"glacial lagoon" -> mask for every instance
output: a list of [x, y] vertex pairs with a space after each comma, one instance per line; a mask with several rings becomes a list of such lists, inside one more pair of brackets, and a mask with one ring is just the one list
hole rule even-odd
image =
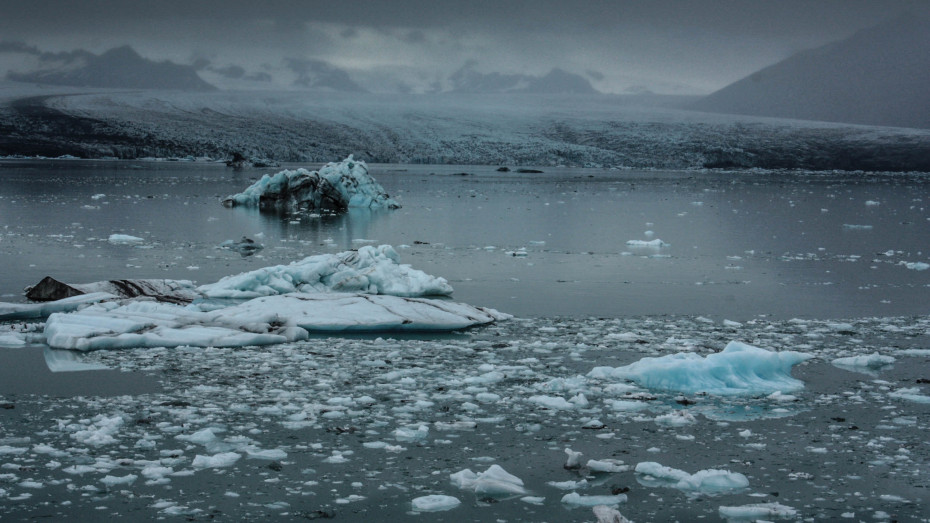
[[[121, 516], [250, 519], [354, 519], [595, 521], [590, 505], [604, 501], [633, 521], [720, 519], [756, 511], [770, 519], [923, 521], [927, 514], [930, 452], [923, 435], [930, 424], [927, 295], [930, 284], [930, 185], [924, 174], [633, 171], [542, 167], [543, 173], [500, 172], [488, 166], [371, 165], [371, 174], [404, 207], [388, 212], [354, 210], [343, 216], [278, 216], [222, 207], [219, 202], [273, 169], [234, 170], [212, 164], [177, 162], [0, 161], [0, 301], [21, 302], [23, 288], [49, 275], [71, 284], [118, 278], [167, 278], [209, 283], [228, 275], [368, 245], [393, 245], [404, 263], [449, 281], [456, 301], [513, 314], [514, 319], [451, 334], [314, 335], [306, 341], [251, 348], [151, 348], [92, 352], [73, 361], [111, 369], [57, 372], [74, 358], [35, 344], [0, 349], [0, 514], [4, 518]], [[679, 354], [703, 358], [720, 353], [733, 340], [776, 352], [795, 351], [812, 356], [788, 369], [803, 388], [732, 395], [683, 392], [592, 371]], [[663, 470], [642, 463], [658, 463], [682, 478], [704, 477], [700, 471], [723, 471], [747, 481], [693, 489], [636, 470]], [[220, 245], [244, 236], [264, 247], [248, 257]], [[466, 469], [487, 475], [489, 490], [461, 480]], [[521, 482], [492, 474], [495, 465]]]

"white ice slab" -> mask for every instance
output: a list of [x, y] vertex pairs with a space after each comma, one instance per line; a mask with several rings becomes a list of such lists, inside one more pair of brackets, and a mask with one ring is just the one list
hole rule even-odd
[[141, 347], [175, 347], [179, 346], [222, 347], [275, 344], [308, 338], [308, 332], [363, 331], [451, 331], [508, 318], [507, 314], [444, 300], [344, 293], [312, 294], [295, 293], [253, 299], [237, 305], [208, 312], [199, 311], [195, 305], [184, 307], [172, 304], [151, 301], [107, 302], [70, 314], [54, 314], [47, 319], [45, 330], [47, 343], [54, 348], [88, 350]]
[[309, 293], [324, 292], [348, 292], [402, 296], [451, 295], [452, 288], [445, 279], [429, 275], [406, 264], [400, 264], [397, 252], [389, 245], [365, 246], [355, 251], [311, 256], [291, 264], [267, 267], [244, 273], [225, 277], [215, 283], [199, 286], [198, 291], [208, 298], [228, 298], [243, 299], [297, 292]]
[[50, 302], [38, 303], [0, 303], [0, 320], [12, 320], [42, 318], [57, 312], [70, 312], [93, 303], [117, 298], [118, 297], [108, 293], [99, 292], [81, 295]]

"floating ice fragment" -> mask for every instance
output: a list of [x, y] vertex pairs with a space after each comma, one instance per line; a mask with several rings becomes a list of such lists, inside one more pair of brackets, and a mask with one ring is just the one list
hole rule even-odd
[[109, 488], [119, 485], [128, 485], [133, 483], [139, 476], [132, 474], [127, 474], [129, 475], [119, 477], [115, 476], [107, 475], [100, 480], [105, 485]]
[[895, 398], [902, 399], [918, 403], [926, 404], [930, 404], [930, 396], [921, 393], [921, 389], [917, 387], [911, 387], [909, 388], [902, 388], [890, 393], [889, 396]]
[[729, 343], [723, 351], [703, 357], [692, 353], [678, 353], [660, 357], [647, 357], [627, 366], [614, 368], [606, 367], [595, 367], [587, 376], [595, 378], [629, 379], [646, 388], [692, 393], [702, 392], [715, 395], [747, 395], [768, 394], [778, 391], [792, 391], [802, 389], [804, 383], [791, 377], [790, 370], [792, 366], [814, 356], [810, 354], [791, 351], [773, 352], [736, 341]]
[[684, 471], [664, 466], [654, 462], [642, 462], [636, 465], [637, 481], [646, 486], [654, 487], [659, 486], [670, 487], [693, 494], [715, 494], [744, 489], [749, 486], [749, 480], [742, 474], [723, 470], [709, 469], [690, 474]]
[[616, 509], [604, 505], [593, 507], [593, 511], [598, 523], [633, 523], [625, 517]]
[[108, 238], [108, 242], [114, 244], [135, 245], [143, 243], [145, 240], [139, 237], [123, 234], [111, 234]]
[[571, 450], [570, 448], [565, 448], [564, 451], [567, 455], [567, 459], [565, 465], [564, 463], [564, 468], [569, 469], [573, 469], [581, 467], [581, 457], [583, 453]]
[[465, 490], [473, 490], [476, 494], [493, 497], [526, 494], [523, 481], [506, 471], [497, 464], [490, 466], [485, 472], [475, 473], [468, 468], [456, 473], [450, 474], [450, 481], [456, 486]]
[[719, 515], [730, 522], [753, 521], [773, 518], [782, 519], [792, 518], [797, 516], [797, 511], [792, 507], [776, 503], [764, 503], [760, 504], [753, 504], [738, 506], [719, 506]]
[[631, 247], [648, 248], [659, 248], [666, 247], [670, 245], [660, 239], [654, 239], [649, 241], [641, 240], [627, 240], [626, 245]]
[[561, 502], [567, 505], [579, 507], [612, 506], [616, 506], [622, 503], [626, 503], [628, 498], [626, 494], [608, 495], [595, 495], [587, 496], [578, 494], [573, 492], [565, 495], [561, 498]]
[[232, 465], [241, 458], [241, 455], [235, 452], [225, 452], [210, 456], [200, 455], [196, 455], [192, 463], [192, 467], [201, 469], [206, 468], [213, 468], [228, 467]]
[[446, 495], [429, 495], [413, 499], [411, 503], [414, 510], [424, 512], [446, 511], [454, 508], [461, 504], [461, 501], [454, 497]]
[[907, 262], [901, 261], [903, 262], [899, 262], [899, 265], [904, 265], [908, 269], [918, 271], [922, 271], [930, 269], [930, 264], [923, 262]]
[[555, 410], [571, 410], [575, 408], [575, 404], [568, 401], [561, 397], [557, 397], [544, 395], [535, 395], [530, 397], [526, 400], [532, 403], [534, 403], [544, 408]]
[[630, 469], [630, 467], [619, 460], [611, 459], [604, 459], [600, 460], [590, 460], [586, 463], [586, 467], [592, 472], [599, 473], [613, 473], [624, 472]]
[[831, 364], [838, 367], [856, 372], [862, 372], [869, 373], [873, 371], [879, 370], [892, 364], [895, 362], [895, 357], [884, 355], [875, 352], [869, 355], [847, 357], [834, 359]]

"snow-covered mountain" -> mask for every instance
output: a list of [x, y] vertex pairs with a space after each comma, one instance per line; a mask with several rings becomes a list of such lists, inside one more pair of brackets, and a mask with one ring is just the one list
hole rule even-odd
[[85, 51], [78, 51], [53, 55], [46, 53], [40, 55], [40, 69], [29, 72], [8, 72], [8, 78], [14, 81], [67, 86], [113, 88], [172, 89], [192, 91], [213, 91], [215, 87], [201, 79], [193, 67], [174, 63], [169, 61], [157, 62], [142, 57], [129, 45], [115, 48], [98, 55]]
[[913, 17], [903, 17], [859, 32], [845, 40], [800, 53], [755, 73], [722, 89], [695, 103], [692, 107], [698, 110], [718, 112], [902, 127], [930, 128], [930, 20]]

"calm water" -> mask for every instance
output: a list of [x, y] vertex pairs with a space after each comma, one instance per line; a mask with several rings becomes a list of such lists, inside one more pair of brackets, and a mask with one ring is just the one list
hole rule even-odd
[[[405, 262], [452, 282], [457, 300], [496, 308], [523, 316], [615, 316], [666, 314], [694, 314], [739, 320], [761, 314], [777, 317], [843, 317], [925, 314], [930, 271], [909, 270], [903, 263], [926, 262], [930, 256], [930, 182], [923, 176], [786, 175], [616, 171], [552, 168], [543, 174], [498, 173], [493, 167], [372, 165], [371, 174], [405, 206], [397, 212], [354, 212], [342, 217], [284, 219], [247, 210], [222, 208], [218, 199], [242, 189], [269, 169], [236, 171], [217, 165], [178, 163], [79, 162], [0, 163], [0, 293], [7, 302], [20, 299], [22, 288], [48, 275], [74, 283], [119, 278], [174, 278], [206, 283], [229, 274], [296, 260], [308, 255], [350, 249], [369, 243], [395, 245]], [[222, 241], [246, 236], [265, 245], [261, 254], [248, 258], [216, 248]], [[142, 246], [112, 245], [105, 240], [115, 232], [144, 238]], [[626, 241], [660, 239], [670, 245], [660, 249], [632, 248]], [[507, 254], [525, 248], [525, 257]]]

